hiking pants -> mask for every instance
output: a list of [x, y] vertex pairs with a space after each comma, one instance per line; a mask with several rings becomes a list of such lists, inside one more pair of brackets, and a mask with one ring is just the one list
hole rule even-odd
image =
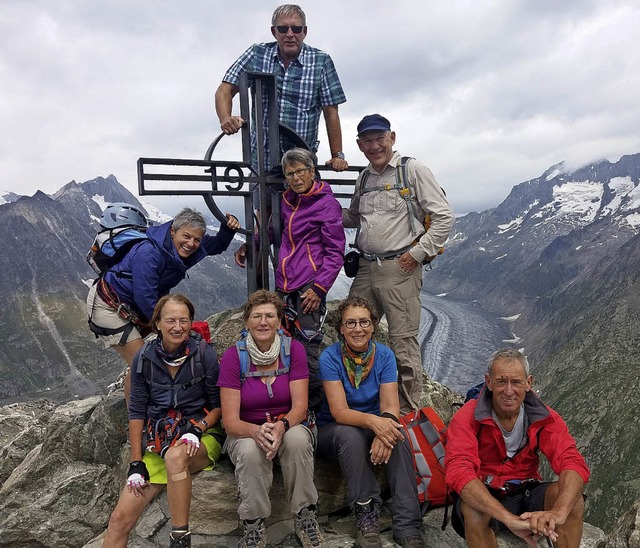
[[[238, 487], [240, 502], [238, 513], [241, 520], [250, 520], [269, 517], [271, 513], [271, 505], [269, 494], [273, 479], [273, 461], [268, 460], [265, 455], [252, 438], [235, 438], [228, 435], [225, 445], [225, 449], [235, 467], [235, 475]], [[318, 494], [313, 480], [314, 470], [314, 455], [313, 436], [305, 426], [296, 425], [284, 434], [277, 456], [282, 472], [285, 489], [290, 499], [291, 512], [295, 514], [303, 508], [317, 504]]]
[[389, 345], [397, 359], [399, 396], [402, 415], [420, 408], [423, 374], [422, 358], [417, 338], [421, 317], [421, 308], [420, 293], [422, 286], [422, 266], [418, 266], [409, 274], [404, 273], [398, 266], [398, 258], [380, 260], [380, 264], [376, 261], [370, 261], [360, 257], [359, 270], [350, 289], [349, 296], [355, 295], [367, 298], [380, 314], [386, 316], [389, 332]]
[[319, 411], [324, 395], [322, 383], [319, 379], [319, 350], [323, 335], [321, 328], [322, 317], [326, 309], [325, 298], [319, 308], [313, 312], [303, 313], [302, 301], [299, 296], [313, 285], [307, 284], [302, 288], [288, 294], [280, 290], [276, 292], [283, 298], [287, 297], [296, 313], [299, 326], [291, 330], [291, 336], [305, 347], [309, 372], [309, 397], [308, 406], [310, 410]]
[[[366, 501], [371, 499], [378, 505], [382, 502], [379, 485], [375, 476], [369, 453], [375, 435], [371, 430], [347, 425], [342, 425], [334, 422], [318, 427], [318, 457], [337, 459], [347, 483], [347, 503], [353, 508], [357, 501]], [[391, 492], [392, 527], [394, 536], [400, 538], [420, 534], [422, 518], [417, 493], [416, 479], [410, 447], [405, 435], [405, 441], [396, 445], [386, 466], [387, 479]]]

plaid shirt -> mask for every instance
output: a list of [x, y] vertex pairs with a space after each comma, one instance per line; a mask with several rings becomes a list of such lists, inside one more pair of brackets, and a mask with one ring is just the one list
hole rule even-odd
[[[313, 151], [317, 151], [319, 143], [318, 136], [319, 119], [322, 107], [344, 103], [346, 99], [333, 62], [328, 54], [303, 43], [298, 57], [290, 63], [286, 70], [279, 58], [277, 42], [255, 44], [248, 48], [225, 73], [222, 81], [237, 85], [242, 72], [257, 72], [272, 73], [276, 75], [279, 121], [294, 129], [305, 141]], [[265, 93], [263, 103], [265, 138], [265, 156], [267, 168], [272, 167], [268, 145], [268, 101]], [[255, 113], [252, 113], [251, 139], [252, 161], [257, 165], [257, 138], [255, 128]], [[281, 140], [281, 151], [292, 147]]]

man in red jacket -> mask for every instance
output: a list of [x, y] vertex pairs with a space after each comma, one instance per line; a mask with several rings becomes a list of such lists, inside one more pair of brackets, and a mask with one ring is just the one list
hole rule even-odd
[[[492, 356], [485, 378], [485, 385], [477, 400], [468, 401], [454, 416], [448, 428], [445, 465], [447, 485], [458, 494], [452, 518], [454, 529], [465, 538], [469, 547], [498, 547], [496, 533], [508, 529], [533, 546], [542, 535], [547, 536], [557, 548], [579, 546], [582, 534], [583, 488], [589, 478], [589, 469], [563, 419], [553, 410], [545, 405], [531, 390], [533, 380], [526, 357], [515, 349], [502, 349]], [[545, 455], [558, 478], [557, 482], [541, 482], [538, 451]]]

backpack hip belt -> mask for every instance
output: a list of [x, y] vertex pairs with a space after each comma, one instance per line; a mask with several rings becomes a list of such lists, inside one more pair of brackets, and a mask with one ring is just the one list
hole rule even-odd
[[489, 489], [491, 493], [498, 497], [503, 497], [509, 495], [513, 495], [518, 494], [541, 483], [540, 480], [533, 478], [522, 480], [511, 480], [503, 481], [501, 478], [489, 475], [485, 477], [484, 482], [485, 486]]

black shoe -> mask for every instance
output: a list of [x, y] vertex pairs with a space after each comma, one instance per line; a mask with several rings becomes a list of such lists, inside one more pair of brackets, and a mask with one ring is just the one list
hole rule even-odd
[[410, 535], [399, 539], [394, 536], [394, 541], [398, 544], [403, 547], [410, 548], [426, 548], [426, 544], [420, 535]]
[[366, 505], [356, 503], [354, 508], [356, 520], [357, 536], [356, 544], [358, 548], [381, 548], [381, 543], [379, 527], [379, 510], [371, 499]]
[[170, 548], [191, 548], [191, 533], [188, 531], [182, 535], [183, 532], [178, 533], [174, 531], [170, 533]]

